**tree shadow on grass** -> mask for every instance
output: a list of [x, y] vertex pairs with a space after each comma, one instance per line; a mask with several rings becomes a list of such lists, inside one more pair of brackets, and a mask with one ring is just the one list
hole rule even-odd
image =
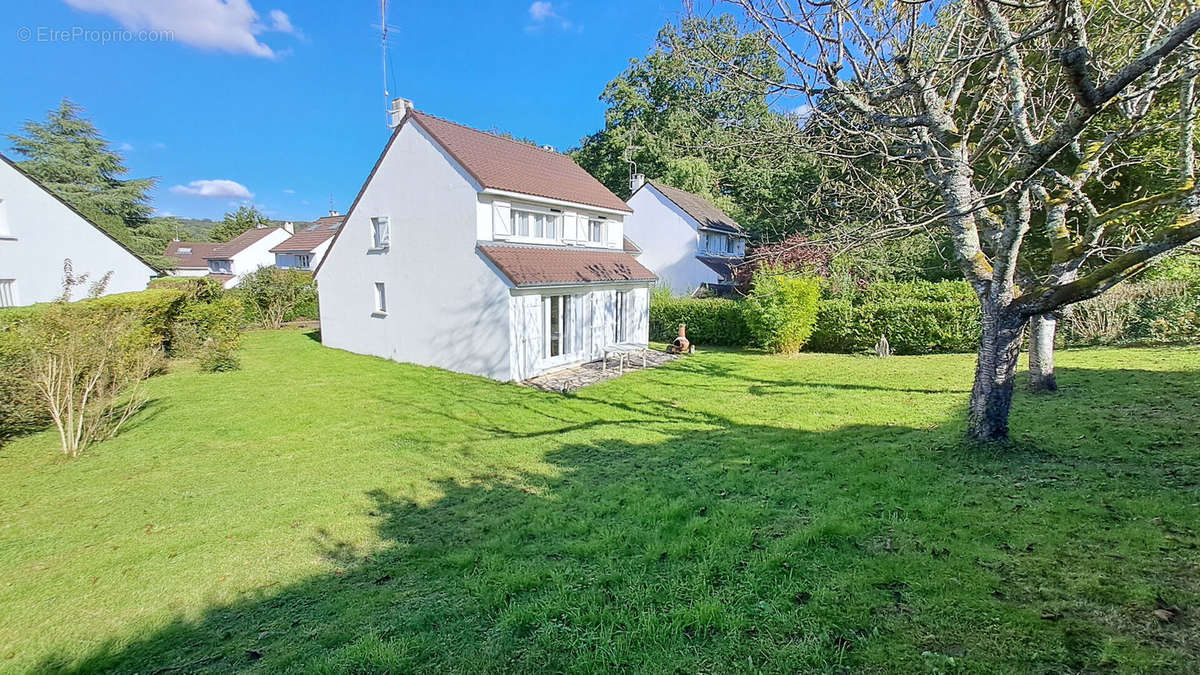
[[[382, 548], [360, 551], [331, 532], [313, 532], [311, 546], [337, 570], [270, 593], [213, 608], [128, 643], [114, 640], [81, 659], [60, 655], [42, 661], [41, 670], [171, 672], [298, 669], [325, 671], [797, 671], [855, 669], [909, 670], [952, 667], [956, 658], [981, 670], [1073, 670], [1098, 668], [1116, 658], [1149, 658], [1162, 669], [1185, 669], [1189, 650], [1199, 646], [1191, 623], [1172, 626], [1123, 619], [1149, 589], [1183, 605], [1200, 603], [1194, 580], [1170, 576], [1176, 565], [1198, 564], [1195, 533], [1176, 527], [1174, 558], [1164, 562], [1146, 500], [1183, 510], [1196, 496], [1151, 464], [1126, 463], [1118, 453], [1096, 452], [1087, 465], [1070, 467], [1072, 448], [1026, 442], [1006, 451], [978, 452], [959, 445], [956, 430], [857, 425], [820, 433], [732, 423], [717, 415], [675, 411], [669, 402], [645, 397], [596, 409], [590, 431], [617, 435], [627, 423], [658, 425], [661, 437], [643, 444], [616, 437], [557, 445], [543, 459], [558, 471], [438, 483], [441, 498], [424, 505], [364, 485]], [[489, 434], [528, 439], [581, 430], [571, 414], [548, 414], [540, 420], [551, 428], [510, 428], [483, 415], [494, 402], [478, 399], [452, 411], [430, 407], [424, 413]], [[1093, 371], [1063, 373], [1065, 382], [1130, 386], [1139, 393], [1183, 386], [1168, 412], [1195, 409], [1200, 397], [1180, 379], [1195, 374]], [[1097, 561], [1090, 547], [1111, 546], [1113, 537], [1146, 540], [1120, 548], [1120, 557]], [[1120, 578], [1124, 592], [1081, 584], [1071, 574]], [[1195, 419], [1155, 420], [1159, 432], [1182, 434]], [[1079, 412], [1068, 396], [1045, 405], [1058, 413]], [[555, 395], [504, 391], [537, 406]], [[1102, 417], [1130, 407], [1111, 400], [1092, 409]], [[1196, 467], [1195, 448], [1180, 450], [1174, 461]], [[1109, 461], [1121, 464], [1122, 482], [1108, 481]], [[1050, 435], [1061, 421], [1040, 418], [1037, 429]], [[1112, 503], [1127, 512], [1114, 521]], [[1124, 437], [1104, 443], [1129, 448]]]

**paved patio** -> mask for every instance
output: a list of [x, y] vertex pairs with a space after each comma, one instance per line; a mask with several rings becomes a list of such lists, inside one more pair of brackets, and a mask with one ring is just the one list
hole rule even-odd
[[[603, 366], [603, 362], [599, 360], [568, 369], [530, 379], [520, 383], [525, 386], [560, 393], [568, 393], [593, 384], [618, 377], [622, 374], [617, 355], [608, 357], [607, 371]], [[679, 358], [679, 356], [655, 350], [648, 350], [646, 354], [646, 364], [645, 369], [654, 368]], [[624, 373], [643, 370], [641, 354], [631, 354], [626, 357], [624, 369]]]

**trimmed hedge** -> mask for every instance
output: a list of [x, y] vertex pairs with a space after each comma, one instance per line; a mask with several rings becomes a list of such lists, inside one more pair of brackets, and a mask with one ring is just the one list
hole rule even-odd
[[669, 342], [677, 336], [679, 323], [687, 324], [687, 334], [690, 341], [700, 345], [723, 346], [743, 346], [752, 344], [753, 338], [747, 325], [740, 301], [720, 298], [709, 298], [671, 297], [666, 293], [654, 293], [651, 299], [649, 316], [651, 340]]
[[976, 351], [981, 330], [979, 305], [976, 300], [932, 301], [903, 298], [855, 305], [845, 300], [830, 300], [823, 303], [811, 344], [812, 350], [839, 353], [863, 353], [871, 351], [881, 336], [886, 335], [893, 353], [904, 355], [967, 352]]

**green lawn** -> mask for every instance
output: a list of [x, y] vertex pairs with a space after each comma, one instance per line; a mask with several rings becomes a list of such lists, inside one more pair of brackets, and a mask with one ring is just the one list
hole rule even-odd
[[[152, 381], [153, 403], [118, 437], [69, 462], [59, 459], [50, 433], [21, 438], [0, 451], [0, 670], [235, 670], [396, 671], [897, 671], [1196, 671], [1200, 663], [1200, 350], [1196, 348], [1067, 351], [1060, 355], [1062, 394], [1048, 399], [1018, 393], [1013, 421], [1014, 449], [975, 451], [960, 444], [973, 356], [866, 358], [817, 354], [790, 358], [711, 351], [564, 396], [325, 349], [303, 332], [249, 335], [240, 372], [206, 375], [186, 367]], [[1161, 604], [1181, 609], [1169, 622], [1154, 616]]]

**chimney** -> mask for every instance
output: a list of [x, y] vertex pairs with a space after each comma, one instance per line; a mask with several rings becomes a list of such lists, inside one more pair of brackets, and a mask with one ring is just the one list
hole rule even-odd
[[328, 215], [332, 217], [336, 217], [336, 216], [340, 215], [338, 211], [333, 209], [330, 209]]
[[631, 176], [630, 185], [631, 192], [635, 192], [646, 183], [645, 175], [641, 173], [636, 173]]
[[391, 107], [388, 112], [389, 114], [389, 122], [388, 127], [394, 129], [400, 125], [409, 112], [413, 111], [413, 101], [402, 98], [397, 98], [392, 100]]
[[282, 226], [285, 231], [290, 234], [294, 234], [295, 232], [294, 223], [291, 221], [286, 221]]

